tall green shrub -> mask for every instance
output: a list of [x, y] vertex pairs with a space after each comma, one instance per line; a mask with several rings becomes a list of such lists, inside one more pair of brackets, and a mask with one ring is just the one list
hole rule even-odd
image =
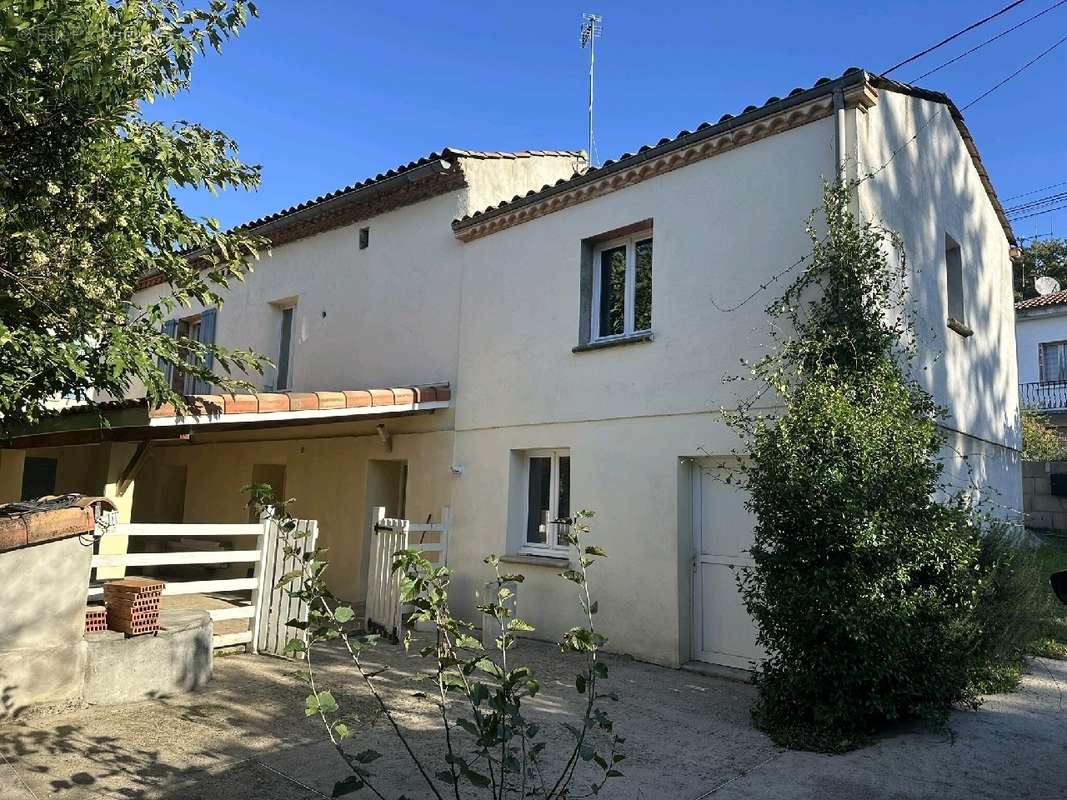
[[753, 712], [757, 723], [782, 745], [829, 751], [849, 750], [886, 721], [917, 716], [941, 721], [954, 703], [976, 703], [974, 674], [984, 655], [977, 643], [975, 612], [990, 570], [978, 564], [980, 545], [970, 511], [960, 496], [938, 503], [942, 487], [940, 408], [908, 373], [915, 338], [903, 298], [906, 290], [903, 249], [896, 237], [872, 224], [859, 224], [850, 210], [848, 188], [837, 186], [825, 189], [822, 231], [814, 214], [807, 224], [813, 247], [807, 269], [768, 311], [783, 322], [771, 353], [750, 367], [761, 396], [776, 392], [785, 410], [779, 414], [756, 413], [754, 403], [726, 416], [746, 441], [741, 477], [757, 520], [751, 566], [741, 577], [744, 602], [759, 627], [759, 641], [769, 653], [758, 674], [759, 698]]

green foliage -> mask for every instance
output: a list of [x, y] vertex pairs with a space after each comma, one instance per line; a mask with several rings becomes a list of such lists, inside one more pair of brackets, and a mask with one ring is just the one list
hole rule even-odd
[[1050, 276], [1059, 281], [1061, 287], [1067, 288], [1067, 239], [1059, 238], [1036, 239], [1021, 248], [1022, 258], [1013, 265], [1013, 279], [1016, 301], [1035, 295], [1034, 280], [1042, 276]]
[[990, 576], [975, 615], [973, 641], [976, 650], [984, 655], [975, 677], [977, 690], [983, 693], [1010, 691], [1017, 686], [1029, 655], [1061, 657], [1063, 642], [1057, 642], [1064, 629], [1064, 611], [1051, 589], [1048, 578], [1053, 572], [1067, 568], [1067, 549], [1045, 542], [1031, 540], [1004, 526], [991, 525], [980, 543], [979, 564]]
[[1043, 414], [1036, 410], [1023, 407], [1020, 412], [1021, 420], [1023, 447], [1022, 456], [1024, 460], [1035, 461], [1057, 461], [1067, 459], [1067, 450], [1062, 437]]
[[[64, 2], [13, 0], [0, 7], [0, 272], [0, 419], [5, 426], [34, 421], [44, 410], [44, 402], [55, 395], [85, 397], [92, 389], [120, 397], [139, 379], [153, 404], [182, 401], [166, 383], [159, 361], [227, 390], [245, 385], [229, 376], [231, 370], [259, 370], [260, 362], [253, 354], [164, 336], [161, 326], [179, 306], [220, 304], [218, 288], [243, 277], [264, 243], [244, 232], [222, 232], [214, 219], [191, 219], [171, 195], [174, 188], [251, 189], [259, 184], [259, 169], [240, 162], [235, 142], [223, 134], [186, 121], [169, 125], [144, 119], [141, 105], [188, 90], [192, 63], [209, 47], [219, 51], [224, 40], [238, 33], [256, 7], [245, 0], [213, 0], [206, 9], [190, 8], [169, 0], [71, 0]], [[137, 281], [147, 273], [158, 273], [167, 289], [159, 301], [139, 305], [132, 300]]]
[[976, 705], [977, 675], [1001, 655], [975, 643], [980, 602], [990, 591], [992, 567], [983, 563], [976, 517], [960, 495], [938, 503], [934, 498], [945, 491], [938, 454], [944, 440], [937, 423], [943, 412], [905, 370], [914, 351], [911, 321], [905, 309], [905, 264], [900, 240], [872, 224], [858, 224], [851, 213], [847, 186], [826, 187], [822, 230], [817, 229], [815, 214], [808, 223], [813, 249], [807, 270], [768, 311], [785, 322], [770, 354], [750, 366], [755, 381], [780, 396], [784, 414], [759, 414], [749, 405], [725, 414], [748, 446], [737, 477], [749, 491], [749, 507], [757, 517], [751, 567], [740, 578], [745, 604], [759, 627], [759, 641], [769, 653], [758, 674], [759, 698], [753, 712], [758, 725], [784, 746], [839, 752], [856, 746], [886, 721], [915, 717], [941, 722], [954, 704]]
[[[579, 512], [563, 537], [573, 549], [579, 568], [562, 571], [560, 577], [574, 586], [585, 624], [566, 631], [558, 642], [561, 652], [579, 655], [583, 664], [575, 679], [575, 690], [583, 699], [581, 717], [562, 726], [572, 739], [559, 772], [549, 775], [548, 748], [562, 737], [525, 717], [523, 702], [537, 695], [540, 685], [529, 666], [512, 664], [517, 635], [535, 630], [528, 622], [514, 616], [511, 610], [512, 586], [523, 582], [524, 575], [502, 572], [500, 559], [491, 555], [484, 560], [494, 571], [496, 592], [477, 608], [494, 622], [499, 634], [488, 651], [474, 634], [475, 626], [451, 613], [447, 594], [452, 572], [430, 562], [416, 549], [395, 552], [392, 571], [399, 574], [402, 600], [411, 610], [407, 622], [429, 624], [434, 636], [418, 653], [431, 666], [425, 676], [435, 691], [419, 693], [439, 715], [444, 763], [435, 769], [414, 749], [374, 681], [381, 671], [370, 671], [362, 660], [363, 651], [375, 645], [379, 637], [362, 633], [350, 607], [339, 604], [326, 587], [324, 573], [328, 562], [322, 549], [306, 550], [294, 521], [266, 484], [246, 486], [252, 508], [269, 508], [286, 539], [283, 552], [302, 561], [302, 568], [283, 576], [278, 584], [309, 605], [308, 623], [290, 623], [303, 634], [288, 642], [287, 651], [307, 661], [305, 677], [311, 691], [305, 700], [305, 715], [320, 717], [332, 743], [353, 774], [334, 786], [334, 797], [366, 789], [381, 799], [387, 790], [368, 766], [380, 755], [371, 749], [354, 754], [343, 743], [358, 736], [331, 693], [319, 687], [312, 661], [318, 647], [327, 642], [342, 642], [364, 687], [369, 691], [434, 798], [490, 795], [494, 800], [540, 798], [561, 800], [576, 796], [572, 787], [580, 773], [593, 773], [581, 796], [597, 795], [611, 779], [620, 777], [623, 737], [618, 735], [602, 703], [616, 698], [600, 688], [609, 671], [598, 657], [606, 641], [593, 624], [598, 607], [589, 590], [589, 569], [606, 554], [601, 547], [586, 544], [592, 512]], [[409, 632], [404, 644], [413, 642]]]

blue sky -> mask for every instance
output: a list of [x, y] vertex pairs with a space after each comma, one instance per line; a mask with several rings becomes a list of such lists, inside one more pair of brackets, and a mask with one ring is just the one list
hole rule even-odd
[[[257, 193], [183, 193], [182, 201], [193, 214], [211, 214], [229, 226], [278, 210], [448, 146], [470, 149], [577, 149], [585, 147], [586, 55], [577, 44], [581, 11], [603, 14], [605, 33], [599, 42], [596, 125], [599, 157], [607, 159], [791, 90], [854, 65], [880, 71], [1001, 7], [1008, 0], [934, 0], [868, 4], [851, 0], [673, 3], [656, 6], [634, 2], [425, 2], [387, 3], [332, 0], [260, 0], [260, 17], [219, 55], [209, 55], [196, 65], [191, 93], [148, 110], [154, 118], [196, 120], [236, 137], [244, 160], [263, 166], [263, 186]], [[1067, 43], [964, 114], [1002, 199], [1067, 180], [1067, 107], [1064, 103]], [[961, 107], [1067, 34], [1066, 5], [921, 82], [922, 86], [947, 91]], [[1021, 6], [892, 76], [906, 81], [1053, 4], [1056, 0], [1026, 0]], [[1016, 233], [1067, 232], [1067, 211], [1019, 223]]]

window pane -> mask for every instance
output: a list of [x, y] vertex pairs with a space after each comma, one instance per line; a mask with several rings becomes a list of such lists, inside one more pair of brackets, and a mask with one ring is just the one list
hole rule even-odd
[[289, 384], [289, 368], [293, 314], [293, 308], [282, 309], [280, 341], [277, 365], [277, 372], [276, 389], [281, 390], [287, 389]]
[[564, 519], [570, 517], [570, 501], [569, 497], [570, 493], [569, 481], [570, 473], [570, 460], [569, 456], [559, 456], [559, 477], [557, 518]]
[[625, 245], [602, 251], [600, 266], [600, 283], [599, 336], [605, 336], [624, 333], [625, 305], [626, 252]]
[[547, 540], [546, 531], [543, 524], [545, 516], [550, 508], [551, 484], [551, 457], [530, 457], [529, 463], [528, 512], [526, 542], [532, 544], [545, 544]]
[[653, 243], [651, 238], [636, 243], [635, 250], [635, 286], [634, 309], [634, 331], [640, 331], [651, 330], [652, 292], [652, 263]]

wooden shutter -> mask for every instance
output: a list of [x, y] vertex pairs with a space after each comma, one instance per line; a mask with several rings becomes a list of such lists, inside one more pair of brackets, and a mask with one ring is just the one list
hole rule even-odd
[[[169, 387], [172, 383], [173, 371], [174, 367], [172, 363], [165, 362], [163, 358], [159, 358], [158, 363], [159, 368], [163, 372], [165, 381]], [[177, 325], [177, 320], [172, 319], [164, 322], [162, 328], [163, 333], [167, 338], [174, 339], [176, 335]]]
[[[200, 318], [200, 327], [198, 341], [203, 344], [215, 344], [217, 309], [211, 308], [203, 311]], [[206, 381], [195, 381], [194, 394], [209, 394], [211, 386]], [[204, 356], [203, 364], [205, 369], [209, 370], [213, 369], [213, 356], [210, 352]]]

